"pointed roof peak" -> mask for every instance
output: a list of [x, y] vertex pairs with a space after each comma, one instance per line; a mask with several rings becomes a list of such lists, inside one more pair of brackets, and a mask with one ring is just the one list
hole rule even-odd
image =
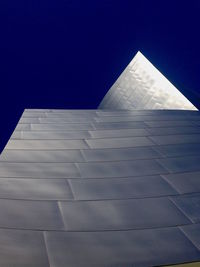
[[125, 69], [110, 89], [100, 104], [99, 108], [111, 109], [174, 109], [193, 110], [197, 110], [195, 106], [162, 74], [139, 50]]

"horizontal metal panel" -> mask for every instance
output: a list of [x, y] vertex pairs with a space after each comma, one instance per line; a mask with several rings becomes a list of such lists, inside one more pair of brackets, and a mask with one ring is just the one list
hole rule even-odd
[[45, 237], [50, 264], [55, 267], [63, 267], [70, 264], [72, 266], [82, 267], [89, 266], [105, 266], [105, 265], [114, 267], [123, 266], [131, 267], [132, 266], [159, 266], [174, 263], [199, 260], [200, 256], [200, 252], [186, 237], [179, 228], [174, 228], [170, 228], [141, 230], [139, 231], [117, 231], [95, 232], [76, 232], [72, 233], [50, 232], [45, 232]]
[[51, 150], [56, 149], [54, 150], [71, 149], [81, 149], [88, 148], [88, 147], [87, 143], [83, 140], [10, 140], [7, 144], [5, 148], [9, 150], [10, 149], [19, 149], [36, 150], [40, 149], [41, 150]]
[[149, 135], [149, 132], [145, 129], [120, 129], [116, 130], [114, 129], [112, 130], [103, 130], [89, 131], [89, 132], [93, 138], [102, 138], [117, 137], [121, 137], [138, 136], [145, 136]]
[[125, 138], [111, 138], [95, 139], [91, 139], [85, 140], [89, 147], [92, 148], [111, 148], [130, 147], [147, 146], [151, 146], [155, 144], [149, 139], [145, 137], [127, 137]]
[[[45, 140], [58, 139], [62, 140], [69, 139], [79, 139], [90, 138], [91, 136], [88, 131], [49, 131], [22, 131], [20, 137], [18, 136], [20, 138], [14, 138], [17, 139], [32, 139]], [[14, 132], [17, 133], [17, 132], [18, 131]]]
[[118, 148], [112, 149], [88, 149], [82, 150], [82, 152], [86, 161], [92, 162], [99, 161], [121, 161], [125, 160], [142, 159], [147, 159], [158, 158], [162, 157], [159, 153], [150, 147], [135, 147], [133, 148], [124, 148], [116, 149]]
[[1, 199], [0, 204], [0, 214], [1, 212], [0, 220], [0, 227], [12, 228], [21, 229], [36, 229], [40, 230], [45, 229], [52, 230], [59, 229], [63, 229], [63, 222], [56, 202], [51, 201], [37, 201], [15, 200]]
[[0, 181], [0, 198], [15, 199], [19, 199], [42, 200], [54, 200], [73, 199], [73, 196], [69, 185], [67, 181], [68, 180], [60, 179], [30, 179], [24, 178], [26, 179], [19, 178], [21, 179], [15, 178], [1, 178]]
[[[72, 130], [93, 130], [94, 128], [91, 123], [64, 123], [66, 124], [59, 123], [55, 124], [51, 123], [53, 124], [31, 124], [31, 130], [40, 131], [58, 131], [65, 130], [63, 131]], [[23, 130], [25, 129], [20, 129]], [[30, 128], [29, 129], [30, 131]]]
[[4, 177], [33, 178], [76, 178], [80, 177], [79, 171], [78, 170], [74, 163], [20, 163], [16, 163], [0, 162], [0, 177]]
[[137, 229], [167, 227], [186, 224], [190, 223], [190, 220], [186, 218], [184, 214], [167, 198], [148, 198], [144, 199], [115, 200], [95, 201], [69, 202], [59, 202], [59, 204], [65, 224], [67, 230], [86, 231], [110, 230]]
[[146, 175], [151, 175], [156, 174], [167, 173], [168, 171], [163, 167], [155, 160], [135, 160], [135, 161], [114, 162], [88, 163], [79, 163], [77, 164], [79, 168], [82, 177], [95, 178], [117, 177], [139, 176]]
[[23, 150], [15, 149], [17, 150], [8, 149], [4, 149], [0, 156], [0, 161], [15, 162], [36, 162], [40, 163], [44, 162], [48, 163], [59, 162], [57, 163], [68, 162], [83, 162], [85, 161], [80, 151], [76, 149], [77, 150], [69, 150], [71, 149], [65, 150]]
[[15, 267], [30, 266], [45, 267], [49, 267], [49, 262], [43, 235], [41, 231], [17, 230], [9, 229], [0, 229], [0, 248], [1, 246], [0, 255], [0, 265], [3, 267]]
[[167, 175], [163, 175], [164, 178], [181, 194], [190, 193], [200, 192], [200, 172], [185, 172], [183, 173], [171, 174]]
[[188, 143], [200, 143], [200, 134], [195, 134], [187, 135], [181, 134], [183, 135], [169, 135], [157, 136], [153, 136], [149, 137], [153, 142], [159, 145], [175, 144]]
[[187, 156], [183, 157], [172, 158], [160, 159], [156, 160], [163, 166], [171, 172], [180, 172], [195, 171], [199, 171], [200, 169], [200, 163], [199, 165], [200, 160], [200, 156]]
[[126, 178], [120, 178], [98, 179], [74, 179], [69, 181], [76, 200], [84, 200], [107, 199], [119, 199], [138, 198], [142, 198], [156, 196], [164, 196], [178, 194], [178, 192], [173, 189], [172, 186], [159, 176], [140, 176], [142, 177]]

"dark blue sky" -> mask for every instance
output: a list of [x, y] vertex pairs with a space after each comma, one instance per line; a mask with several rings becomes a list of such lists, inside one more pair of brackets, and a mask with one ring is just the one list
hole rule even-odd
[[199, 74], [200, 66], [200, 1], [162, 0], [158, 1], [110, 0], [36, 0], [3, 0], [0, 4], [1, 32], [0, 40], [0, 66], [1, 98], [0, 109], [1, 113], [0, 142], [2, 148], [12, 132], [24, 108], [96, 108], [107, 91], [135, 54], [139, 50], [176, 86], [200, 108], [200, 78]]

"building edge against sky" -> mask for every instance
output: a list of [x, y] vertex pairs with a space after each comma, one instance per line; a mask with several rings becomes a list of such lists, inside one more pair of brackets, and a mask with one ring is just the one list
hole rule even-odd
[[[44, 109], [25, 109], [10, 139], [0, 156], [0, 267], [14, 267], [106, 267], [151, 267], [200, 261], [200, 163], [200, 115], [193, 105], [150, 64], [139, 52], [108, 93], [100, 107], [106, 109], [84, 110]], [[199, 266], [199, 263], [192, 263], [191, 267]], [[185, 110], [180, 110], [182, 104]]]
[[139, 50], [138, 52], [116, 81], [112, 86], [103, 99], [99, 106], [100, 109], [126, 109], [130, 110], [137, 109], [166, 109], [197, 110], [197, 108], [164, 76], [152, 64]]

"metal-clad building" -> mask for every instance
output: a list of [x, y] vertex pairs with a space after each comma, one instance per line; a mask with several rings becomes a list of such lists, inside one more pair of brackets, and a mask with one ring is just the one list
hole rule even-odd
[[[200, 261], [200, 129], [200, 114], [190, 102], [172, 87], [165, 93], [160, 89], [158, 96], [155, 91], [159, 83], [152, 74], [154, 82], [145, 84], [141, 79], [141, 87], [138, 79], [136, 88], [141, 91], [149, 86], [151, 93], [139, 99], [135, 93], [124, 98], [125, 93], [116, 95], [123, 88], [113, 86], [100, 105], [101, 109], [93, 110], [25, 110], [14, 132], [0, 157], [0, 266], [5, 267], [138, 267], [158, 266], [196, 261]], [[126, 75], [119, 83], [133, 87]], [[148, 69], [148, 74], [142, 73], [149, 78], [152, 69]]]

